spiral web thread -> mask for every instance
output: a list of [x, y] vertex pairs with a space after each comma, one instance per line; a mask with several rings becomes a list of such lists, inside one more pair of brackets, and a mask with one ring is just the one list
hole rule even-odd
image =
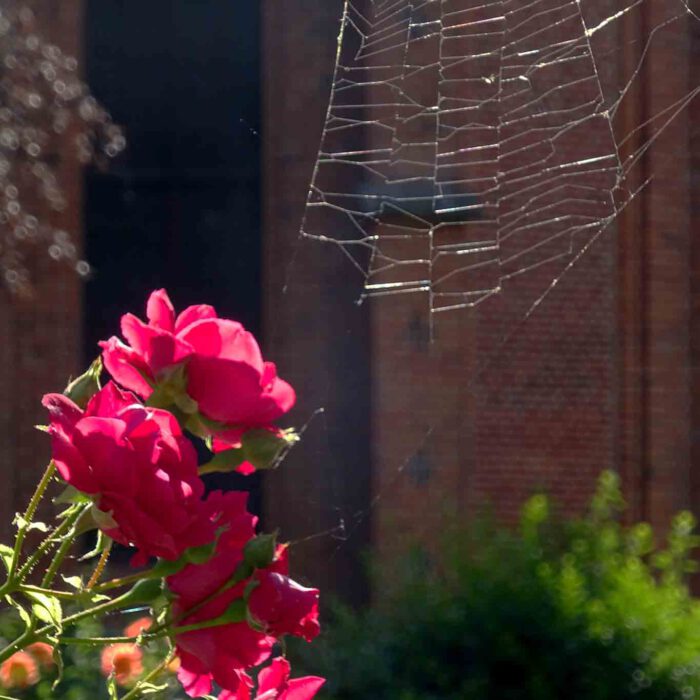
[[510, 280], [546, 266], [552, 283], [530, 299], [536, 305], [647, 183], [631, 184], [630, 174], [659, 135], [698, 93], [698, 87], [622, 134], [619, 113], [643, 73], [646, 59], [661, 31], [698, 19], [686, 2], [669, 0], [646, 38], [632, 37], [640, 61], [619, 86], [606, 67], [612, 53], [624, 50], [619, 44], [619, 24], [637, 16], [651, 0], [629, 0], [622, 6], [608, 0], [501, 0], [370, 0], [361, 10], [350, 0], [345, 5], [329, 107], [300, 236], [338, 246], [363, 277], [362, 297], [423, 294], [430, 314], [471, 309], [506, 291]]

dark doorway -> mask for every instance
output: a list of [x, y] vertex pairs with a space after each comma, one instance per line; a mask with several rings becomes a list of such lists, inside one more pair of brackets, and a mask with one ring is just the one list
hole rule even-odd
[[[166, 287], [176, 307], [203, 302], [214, 304], [221, 315], [239, 320], [257, 335], [260, 327], [260, 266], [259, 65], [259, 13], [258, 2], [222, 2], [218, 0], [151, 0], [143, 4], [124, 0], [88, 0], [86, 8], [85, 41], [86, 77], [95, 96], [109, 109], [115, 122], [123, 125], [128, 141], [127, 152], [106, 173], [90, 172], [86, 178], [84, 209], [87, 257], [95, 272], [85, 288], [85, 360], [96, 356], [96, 342], [117, 332], [120, 315], [128, 310], [143, 316], [149, 290]], [[244, 483], [257, 493], [255, 479]]]

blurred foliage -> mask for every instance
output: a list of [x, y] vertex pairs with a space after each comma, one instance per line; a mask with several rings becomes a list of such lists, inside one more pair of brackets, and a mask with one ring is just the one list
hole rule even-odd
[[620, 522], [623, 506], [618, 480], [613, 473], [603, 473], [587, 516], [565, 522], [554, 516], [548, 498], [538, 494], [523, 506], [519, 528], [511, 531], [484, 520], [450, 531], [434, 560], [417, 549], [400, 568], [378, 574], [379, 600], [374, 609], [359, 613], [336, 605], [321, 637], [312, 647], [291, 646], [300, 671], [326, 676], [329, 682], [318, 698], [358, 700], [370, 697], [403, 700], [662, 700], [700, 698], [700, 604], [689, 595], [686, 576], [695, 568], [690, 553], [698, 543], [691, 514], [683, 513], [675, 518], [663, 549], [655, 549], [653, 532], [647, 524], [625, 527]]
[[[41, 669], [39, 682], [25, 689], [14, 687], [5, 689], [0, 682], [0, 698], [8, 697], [19, 700], [109, 700], [109, 694], [101, 666], [101, 652], [104, 647], [95, 647], [76, 645], [65, 645], [63, 649], [63, 659], [64, 667], [61, 680], [54, 689], [54, 683], [58, 677], [58, 670], [55, 665]], [[133, 621], [118, 614], [119, 624], [109, 624], [106, 628], [94, 619], [80, 622], [67, 630], [72, 637], [100, 637], [111, 634], [123, 634], [121, 626]], [[17, 637], [22, 630], [15, 616], [5, 613], [0, 616], [0, 642], [4, 644]], [[169, 689], [149, 697], [173, 700], [183, 700], [187, 697], [177, 681], [174, 673], [168, 673], [166, 677], [160, 677], [158, 681], [167, 681]], [[161, 644], [141, 647], [143, 654], [143, 665], [145, 672], [156, 666], [164, 657], [164, 648]], [[140, 615], [131, 615], [135, 620]]]

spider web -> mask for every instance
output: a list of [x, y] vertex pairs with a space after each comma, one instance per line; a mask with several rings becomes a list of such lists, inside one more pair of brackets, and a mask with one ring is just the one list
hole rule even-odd
[[[625, 325], [649, 299], [627, 300], [642, 288], [630, 276], [645, 274], [620, 255], [638, 256], [648, 232], [680, 240], [686, 226], [689, 129], [681, 117], [698, 93], [690, 63], [691, 32], [700, 26], [696, 11], [683, 0], [345, 0], [329, 103], [294, 258], [285, 264], [287, 286], [306, 313], [308, 298], [324, 302], [319, 320], [348, 341], [331, 346], [343, 371], [321, 358], [326, 384], [306, 383], [315, 392], [305, 408], [327, 408], [305, 436], [298, 459], [336, 465], [319, 473], [321, 495], [312, 502], [307, 489], [287, 487], [308, 508], [308, 523], [296, 526], [324, 556], [346, 557], [365, 540], [383, 554], [391, 554], [407, 532], [432, 541], [448, 518], [491, 503], [499, 516], [512, 520], [531, 491], [547, 488], [573, 510], [584, 506], [600, 469], [644, 469], [643, 418], [636, 414], [635, 378], [648, 370], [645, 357], [622, 357], [638, 328]], [[367, 448], [368, 476], [355, 476], [355, 460], [339, 435], [353, 419]], [[653, 285], [673, 307], [682, 293], [664, 272]], [[355, 300], [365, 309], [343, 310], [347, 266], [356, 274]], [[651, 517], [643, 503], [632, 503], [636, 517]], [[659, 211], [667, 206], [682, 213], [676, 218]], [[310, 352], [303, 342], [289, 354]]]
[[547, 274], [529, 287], [525, 306], [531, 309], [602, 232], [608, 229], [639, 189], [630, 185], [630, 173], [659, 134], [697, 93], [697, 88], [624, 134], [618, 122], [619, 111], [643, 68], [645, 56], [658, 31], [689, 18], [697, 19], [686, 3], [669, 0], [641, 53], [641, 60], [623, 85], [606, 84], [605, 62], [620, 22], [640, 11], [650, 0], [635, 0], [620, 7], [611, 2], [545, 0], [481, 2], [477, 0], [371, 0], [363, 13], [349, 0], [345, 5], [329, 108], [301, 231], [303, 237], [339, 246], [364, 279], [361, 298], [420, 293], [430, 314], [470, 310], [509, 290], [513, 280], [546, 266]]

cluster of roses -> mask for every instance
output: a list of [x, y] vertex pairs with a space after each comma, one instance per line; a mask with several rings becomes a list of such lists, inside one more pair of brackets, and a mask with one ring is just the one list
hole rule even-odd
[[[264, 361], [255, 338], [237, 322], [219, 318], [211, 305], [190, 306], [177, 316], [164, 289], [152, 293], [147, 305], [148, 324], [127, 313], [120, 325], [125, 342], [115, 337], [101, 343], [103, 363], [113, 379], [102, 388], [72, 392], [73, 400], [62, 394], [45, 395], [44, 404], [49, 412], [53, 459], [64, 481], [94, 501], [97, 524], [111, 539], [136, 549], [132, 563], [139, 566], [158, 558], [154, 570], [164, 577], [170, 601], [169, 622], [179, 660], [178, 677], [190, 697], [210, 694], [214, 683], [222, 689], [218, 700], [248, 700], [255, 686], [248, 672], [269, 660], [277, 641], [287, 633], [311, 641], [318, 633], [318, 590], [303, 587], [288, 577], [287, 550], [270, 536], [255, 534], [256, 518], [247, 511], [247, 493], [215, 491], [206, 495], [201, 473], [234, 469], [245, 474], [272, 464], [291, 438], [271, 424], [295, 404], [294, 389], [277, 376], [274, 364]], [[281, 656], [258, 673], [257, 696], [261, 700], [309, 700], [325, 681], [315, 677], [289, 679], [289, 663]], [[186, 431], [203, 439], [212, 452], [210, 462], [199, 467], [196, 449]]]

